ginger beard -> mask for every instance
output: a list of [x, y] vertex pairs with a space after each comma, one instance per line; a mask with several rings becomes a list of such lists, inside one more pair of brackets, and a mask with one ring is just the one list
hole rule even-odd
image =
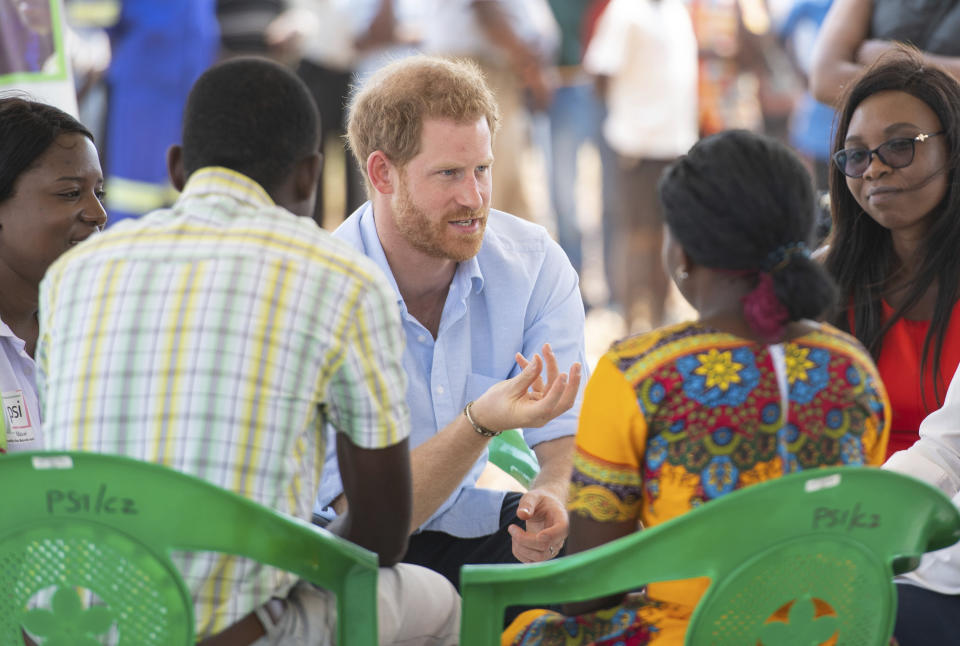
[[[433, 219], [422, 209], [416, 205], [408, 188], [406, 175], [402, 170], [394, 208], [394, 218], [397, 229], [408, 243], [417, 250], [431, 257], [447, 259], [460, 262], [470, 259], [478, 253], [482, 244], [489, 207], [485, 205], [479, 209], [460, 208]], [[474, 221], [473, 225], [460, 225], [452, 223]]]

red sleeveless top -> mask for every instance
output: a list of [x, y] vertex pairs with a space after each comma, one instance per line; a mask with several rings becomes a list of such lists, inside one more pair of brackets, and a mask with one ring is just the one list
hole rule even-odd
[[[923, 344], [931, 322], [927, 320], [909, 320], [900, 318], [884, 337], [880, 356], [876, 361], [879, 372], [888, 392], [892, 410], [891, 432], [886, 456], [909, 447], [919, 438], [918, 429], [925, 416], [939, 407], [934, 389], [933, 366], [934, 339], [931, 344], [930, 354], [923, 376], [923, 388], [921, 392], [920, 369]], [[937, 390], [941, 400], [960, 363], [960, 308], [957, 303], [953, 308], [940, 359], [940, 371]], [[882, 302], [884, 321], [892, 315], [894, 310], [886, 302]]]

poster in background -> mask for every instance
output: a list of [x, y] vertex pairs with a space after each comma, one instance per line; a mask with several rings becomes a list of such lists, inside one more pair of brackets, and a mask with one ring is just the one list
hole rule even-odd
[[52, 104], [73, 115], [77, 116], [77, 104], [74, 84], [65, 49], [65, 32], [61, 0], [0, 0], [0, 96], [11, 94], [25, 94], [29, 98]]

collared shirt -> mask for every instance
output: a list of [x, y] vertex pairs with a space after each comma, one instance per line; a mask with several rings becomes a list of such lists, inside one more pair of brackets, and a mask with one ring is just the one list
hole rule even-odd
[[[884, 464], [884, 468], [904, 473], [925, 481], [939, 488], [952, 498], [955, 505], [960, 506], [960, 368], [950, 382], [942, 407], [927, 416], [920, 425], [919, 431], [920, 439], [909, 448], [893, 454]], [[920, 567], [898, 579], [945, 594], [960, 595], [960, 543], [946, 548], [924, 555]]]
[[[411, 411], [411, 448], [423, 443], [460, 415], [465, 404], [481, 395], [492, 385], [517, 374], [516, 351], [530, 357], [550, 342], [562, 371], [578, 360], [585, 368], [583, 383], [587, 379], [584, 349], [584, 312], [576, 273], [563, 252], [542, 227], [491, 209], [480, 253], [458, 265], [447, 294], [436, 339], [406, 308], [377, 235], [372, 206], [367, 202], [333, 233], [366, 255], [385, 272], [394, 289], [406, 339], [403, 363], [408, 379], [407, 401]], [[421, 529], [444, 532], [465, 538], [492, 534], [499, 526], [499, 515], [504, 493], [474, 486], [488, 459], [484, 453], [461, 484]], [[582, 388], [573, 407], [541, 428], [523, 430], [529, 446], [575, 434]], [[334, 453], [329, 450], [317, 502], [322, 508], [342, 491]]]
[[[44, 406], [48, 447], [129, 455], [187, 472], [296, 518], [309, 519], [325, 450], [324, 418], [362, 448], [381, 448], [401, 442], [409, 433], [399, 319], [388, 284], [375, 265], [307, 220], [276, 206], [259, 184], [226, 168], [207, 168], [194, 172], [175, 207], [123, 223], [68, 252], [52, 265], [40, 287], [39, 389]], [[296, 577], [243, 559], [218, 555], [179, 555], [175, 560], [194, 596], [199, 637], [221, 630], [273, 596], [283, 596]]]
[[0, 398], [3, 426], [0, 430], [0, 452], [5, 450], [9, 452], [43, 449], [41, 414], [36, 391], [36, 366], [33, 359], [25, 352], [25, 343], [0, 319]]

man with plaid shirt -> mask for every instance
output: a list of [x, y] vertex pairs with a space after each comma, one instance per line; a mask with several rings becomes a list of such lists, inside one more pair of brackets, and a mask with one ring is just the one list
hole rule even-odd
[[[411, 480], [407, 441], [410, 430], [399, 318], [388, 283], [373, 263], [317, 227], [311, 219], [320, 169], [318, 113], [306, 87], [284, 67], [259, 59], [237, 59], [209, 69], [195, 84], [186, 107], [182, 147], [173, 147], [168, 156], [171, 180], [183, 192], [174, 206], [121, 224], [68, 252], [48, 272], [41, 286], [40, 339], [37, 354], [41, 400], [47, 414], [47, 447], [121, 454], [179, 469], [305, 521], [309, 519], [323, 461], [325, 420], [337, 429], [336, 441], [351, 511], [330, 529], [379, 554], [382, 566], [393, 566], [405, 552], [411, 509]], [[230, 555], [200, 553], [175, 556], [194, 599], [198, 638], [205, 644], [330, 643], [336, 623], [334, 596], [276, 569]], [[380, 643], [454, 644], [458, 640], [460, 600], [447, 580], [425, 569], [403, 564], [380, 569]]]

